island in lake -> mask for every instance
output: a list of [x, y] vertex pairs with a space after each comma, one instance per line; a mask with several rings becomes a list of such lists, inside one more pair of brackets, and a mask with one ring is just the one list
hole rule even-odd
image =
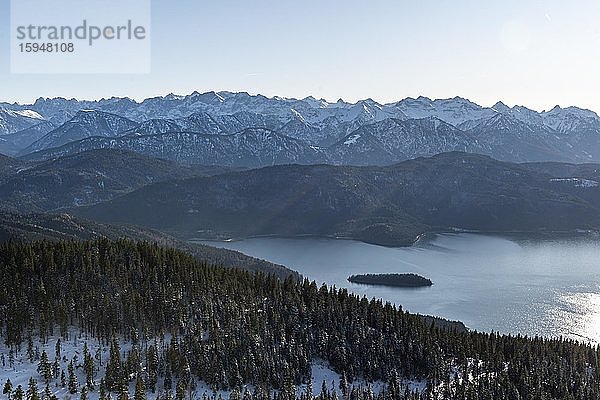
[[352, 275], [347, 280], [353, 283], [375, 285], [398, 287], [423, 287], [432, 286], [433, 282], [429, 279], [422, 276], [410, 273], [406, 274], [399, 274], [396, 273], [392, 274], [366, 274]]

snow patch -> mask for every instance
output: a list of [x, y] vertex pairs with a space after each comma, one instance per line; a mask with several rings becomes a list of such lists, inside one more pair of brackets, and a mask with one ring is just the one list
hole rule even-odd
[[355, 134], [350, 137], [344, 142], [344, 145], [348, 146], [352, 144], [356, 144], [357, 140], [362, 136], [359, 134]]
[[[343, 395], [340, 386], [340, 381], [341, 375], [331, 369], [327, 361], [321, 360], [315, 360], [311, 365], [311, 383], [313, 396], [317, 396], [321, 393], [324, 381], [327, 388], [330, 393], [337, 392], [338, 398], [342, 399]], [[358, 379], [356, 380], [347, 382], [349, 388], [362, 386], [363, 387], [370, 385], [375, 395], [380, 393], [386, 388], [386, 383], [382, 381], [368, 382], [362, 379]], [[308, 385], [304, 384], [297, 387], [297, 396], [299, 396], [306, 391]], [[418, 390], [421, 384], [415, 384], [414, 390]], [[405, 381], [405, 383], [412, 382], [417, 382], [415, 381]], [[413, 386], [410, 384], [411, 390], [413, 390]]]
[[561, 182], [572, 183], [574, 187], [589, 188], [596, 187], [600, 184], [596, 181], [587, 179], [578, 178], [572, 177], [574, 178], [554, 178], [549, 181], [554, 182]]
[[16, 114], [29, 118], [35, 119], [44, 120], [43, 116], [36, 112], [32, 110], [21, 110], [19, 111], [15, 111]]

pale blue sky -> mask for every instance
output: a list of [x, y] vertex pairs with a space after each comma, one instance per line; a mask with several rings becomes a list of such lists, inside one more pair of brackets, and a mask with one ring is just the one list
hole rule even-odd
[[332, 101], [342, 98], [351, 101], [369, 97], [382, 102], [423, 95], [435, 98], [462, 96], [487, 106], [501, 100], [510, 105], [519, 104], [542, 110], [556, 105], [576, 105], [600, 111], [600, 0], [572, 1], [490, 1], [318, 0], [234, 0], [204, 1], [194, 0], [152, 1], [152, 73], [145, 75], [10, 75], [8, 0], [0, 1], [0, 100], [30, 101], [40, 96], [91, 98], [127, 96], [139, 99], [171, 92], [185, 94], [195, 91], [226, 90], [301, 98], [310, 95]]

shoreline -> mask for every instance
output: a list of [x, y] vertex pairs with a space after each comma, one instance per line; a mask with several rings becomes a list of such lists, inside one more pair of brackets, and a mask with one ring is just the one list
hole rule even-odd
[[[518, 244], [524, 244], [528, 241], [542, 241], [555, 242], [574, 240], [580, 240], [594, 242], [600, 241], [600, 234], [594, 230], [530, 231], [500, 231], [494, 230], [484, 231], [468, 230], [455, 228], [453, 229], [439, 229], [433, 230], [417, 235], [413, 245], [415, 248], [424, 247], [440, 235], [445, 235], [452, 236], [464, 234], [487, 236], [494, 236], [512, 241]], [[253, 238], [309, 239], [308, 238], [347, 240], [351, 240], [361, 243], [369, 243], [349, 237], [330, 235], [303, 234], [299, 235], [284, 235], [271, 234], [267, 235], [254, 235], [251, 237], [230, 237], [223, 240], [219, 240], [214, 238], [208, 240], [195, 238], [191, 240], [203, 241], [208, 245], [217, 245], [217, 242], [225, 243], [245, 240]], [[477, 327], [467, 326], [461, 319], [451, 319], [450, 321], [459, 323], [463, 327], [465, 332], [486, 332]], [[570, 332], [569, 336], [574, 340], [588, 343], [595, 342], [592, 338]], [[444, 314], [434, 313], [432, 314], [421, 314], [426, 321], [428, 317], [438, 321], [443, 321], [448, 319]], [[514, 331], [506, 331], [500, 330], [501, 334], [512, 335], [518, 334]], [[404, 310], [413, 314], [419, 314], [418, 310], [411, 311], [406, 309]], [[548, 333], [544, 337], [552, 338], [555, 337]], [[412, 246], [397, 246], [397, 248], [409, 248]], [[400, 302], [397, 306], [402, 306], [402, 302]], [[527, 333], [521, 332], [522, 336]], [[390, 246], [380, 246], [383, 247], [392, 247]], [[343, 286], [348, 288], [348, 285]]]
[[413, 273], [365, 273], [361, 274], [355, 274], [348, 277], [346, 280], [354, 284], [373, 286], [379, 286], [403, 289], [418, 289], [431, 287], [433, 283], [429, 278]]
[[[289, 235], [268, 234], [264, 235], [255, 235], [244, 237], [221, 239], [208, 239], [192, 238], [187, 240], [187, 242], [210, 245], [206, 243], [228, 243], [241, 241], [249, 239], [266, 238], [294, 239], [311, 238], [342, 240], [351, 240], [368, 244], [373, 244], [354, 239], [354, 238], [331, 235], [317, 235], [311, 234]], [[442, 316], [415, 313], [405, 310], [405, 312], [418, 316], [426, 323], [433, 324], [440, 329], [447, 330], [453, 330], [466, 333], [472, 330], [461, 321], [457, 320], [450, 320]], [[429, 240], [425, 238], [431, 233], [425, 233], [418, 235], [414, 243], [418, 240]], [[284, 265], [287, 268], [299, 274], [304, 277], [303, 273]], [[404, 247], [411, 247], [409, 246], [401, 246]]]
[[369, 241], [352, 236], [340, 235], [312, 234], [295, 234], [289, 235], [273, 233], [271, 234], [249, 235], [232, 236], [224, 235], [221, 238], [216, 235], [208, 237], [201, 237], [195, 236], [184, 240], [191, 243], [198, 242], [211, 242], [218, 243], [237, 242], [252, 239], [259, 239], [263, 238], [270, 239], [308, 239], [312, 238], [319, 239], [348, 240], [373, 245], [390, 248], [407, 248], [412, 247], [421, 243], [426, 243], [432, 240], [438, 235], [459, 234], [469, 234], [495, 236], [509, 238], [520, 237], [527, 234], [527, 239], [575, 238], [580, 237], [600, 238], [600, 231], [594, 230], [555, 230], [551, 231], [541, 230], [525, 231], [527, 230], [512, 230], [508, 231], [496, 230], [480, 230], [457, 228], [440, 228], [421, 233], [415, 236], [411, 243], [400, 242], [396, 245], [389, 245], [373, 241]]

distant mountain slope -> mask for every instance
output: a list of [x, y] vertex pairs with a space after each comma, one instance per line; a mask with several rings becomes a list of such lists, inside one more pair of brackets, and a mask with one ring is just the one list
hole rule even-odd
[[118, 115], [100, 111], [92, 110], [81, 110], [74, 115], [70, 120], [45, 135], [22, 151], [25, 154], [49, 148], [58, 147], [71, 142], [94, 136], [105, 137], [114, 137], [122, 132], [137, 126], [137, 123], [124, 117]]
[[309, 164], [322, 162], [326, 161], [326, 155], [319, 149], [309, 145], [302, 141], [262, 128], [250, 128], [238, 133], [229, 135], [203, 134], [184, 132], [172, 132], [154, 135], [136, 136], [124, 136], [116, 138], [94, 137], [70, 143], [64, 146], [30, 154], [25, 158], [31, 160], [42, 160], [51, 157], [62, 156], [92, 149], [124, 149], [155, 157], [167, 159], [187, 164], [206, 165], [216, 165], [242, 167], [254, 167], [268, 165], [299, 163]]
[[410, 97], [397, 102], [390, 106], [400, 111], [409, 118], [420, 119], [434, 117], [442, 120], [451, 125], [458, 126], [468, 121], [479, 120], [489, 118], [496, 114], [498, 110], [483, 107], [459, 96], [449, 99], [437, 99], [433, 100], [423, 96], [420, 96], [415, 99]]
[[43, 121], [24, 129], [1, 137], [0, 138], [0, 153], [7, 155], [14, 156], [18, 154], [33, 143], [41, 138], [51, 131], [56, 128], [55, 124], [49, 121]]
[[427, 158], [421, 158], [386, 167], [339, 167], [322, 165], [312, 166], [279, 166], [202, 178], [195, 178], [151, 185], [105, 203], [75, 210], [80, 215], [108, 222], [126, 222], [164, 230], [184, 236], [243, 236], [268, 234], [287, 235], [310, 234], [343, 236], [385, 245], [404, 245], [412, 243], [416, 236], [432, 229], [449, 229], [454, 227], [490, 231], [600, 229], [600, 211], [597, 203], [591, 201], [600, 189], [595, 186], [583, 188], [573, 184], [555, 181], [550, 175], [533, 171], [518, 164], [502, 162], [484, 156], [453, 152]]
[[508, 114], [499, 113], [482, 121], [466, 131], [474, 139], [473, 152], [490, 155], [506, 161], [566, 161], [573, 160], [586, 161], [588, 158], [585, 152], [579, 151], [572, 147], [567, 145], [564, 135], [556, 133], [546, 126], [527, 124]]
[[369, 125], [364, 126], [347, 135], [327, 149], [337, 164], [376, 165], [385, 165], [415, 157], [433, 155], [441, 152], [458, 151], [465, 151], [476, 148], [473, 138], [451, 125], [435, 117], [404, 120], [396, 119], [388, 119]]
[[88, 151], [42, 162], [27, 162], [10, 159], [11, 168], [0, 174], [0, 209], [27, 212], [50, 211], [80, 205], [86, 205], [108, 200], [148, 184], [168, 180], [207, 175], [222, 172], [224, 168], [215, 168], [203, 167], [193, 168], [181, 166], [173, 162], [149, 157], [123, 150], [100, 149]]
[[34, 111], [18, 106], [16, 110], [0, 108], [0, 135], [7, 135], [30, 127], [43, 121], [44, 119], [41, 115]]

